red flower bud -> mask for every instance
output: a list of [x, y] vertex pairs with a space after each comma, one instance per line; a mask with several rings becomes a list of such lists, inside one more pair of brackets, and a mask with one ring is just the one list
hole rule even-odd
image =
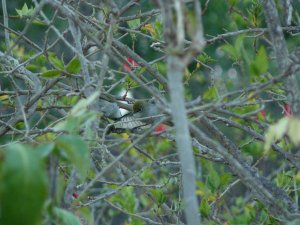
[[290, 105], [286, 103], [285, 105], [284, 103], [283, 114], [287, 117], [293, 115], [292, 109]]
[[155, 128], [154, 132], [159, 132], [160, 133], [166, 131], [167, 127], [165, 124], [162, 123], [160, 124]]
[[124, 71], [128, 72], [132, 70], [131, 68], [134, 67], [139, 67], [139, 64], [130, 57], [127, 57], [127, 62], [129, 63], [124, 62], [126, 63], [123, 63], [123, 67]]
[[73, 192], [72, 197], [76, 199], [79, 197], [78, 193], [77, 192]]

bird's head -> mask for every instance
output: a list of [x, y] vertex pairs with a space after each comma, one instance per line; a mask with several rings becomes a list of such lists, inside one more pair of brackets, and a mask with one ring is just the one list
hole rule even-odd
[[[155, 100], [153, 99], [149, 99], [151, 100], [139, 100], [134, 103], [133, 108], [133, 113], [134, 117], [140, 119], [142, 118], [144, 123], [151, 124], [160, 119], [161, 118], [157, 117], [160, 113], [161, 115], [161, 111], [158, 107]], [[151, 118], [145, 118], [147, 117], [153, 117]]]
[[136, 101], [133, 105], [133, 112], [136, 113], [141, 112], [145, 106], [145, 102], [141, 101]]

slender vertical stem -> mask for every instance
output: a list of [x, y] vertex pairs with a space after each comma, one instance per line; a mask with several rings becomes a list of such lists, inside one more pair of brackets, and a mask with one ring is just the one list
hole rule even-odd
[[[6, 0], [2, 0], [2, 4], [3, 16], [3, 22], [5, 27], [8, 27], [8, 16], [6, 4]], [[10, 43], [9, 33], [7, 29], [4, 30], [5, 34], [5, 43], [7, 47], [8, 45], [9, 47]]]
[[184, 71], [185, 65], [180, 58], [176, 56], [170, 55], [168, 58], [168, 81], [171, 98], [171, 103], [170, 107], [172, 112], [172, 117], [175, 125], [176, 133], [176, 141], [177, 149], [181, 163], [182, 175], [183, 197], [185, 214], [188, 225], [200, 225], [200, 220], [198, 202], [196, 196], [196, 184], [195, 163], [192, 148], [191, 140], [189, 132], [188, 124], [188, 120], [186, 112], [184, 97], [184, 90], [182, 78], [182, 75]]

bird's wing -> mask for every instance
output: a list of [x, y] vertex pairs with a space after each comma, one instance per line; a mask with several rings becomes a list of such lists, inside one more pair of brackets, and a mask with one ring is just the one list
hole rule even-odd
[[132, 116], [128, 115], [124, 116], [119, 120], [119, 121], [114, 124], [114, 127], [118, 129], [133, 129], [147, 125], [141, 121], [138, 120]]

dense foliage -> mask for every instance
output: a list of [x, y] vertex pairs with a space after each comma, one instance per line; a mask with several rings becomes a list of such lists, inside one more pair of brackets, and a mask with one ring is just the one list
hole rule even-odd
[[300, 119], [300, 93], [298, 85], [300, 65], [300, 1], [246, 0], [162, 0], [148, 1], [142, 0], [86, 1], [74, 0], [8, 1], [2, 0], [0, 31], [0, 225], [69, 224], [134, 224], [216, 224], [300, 224]]

